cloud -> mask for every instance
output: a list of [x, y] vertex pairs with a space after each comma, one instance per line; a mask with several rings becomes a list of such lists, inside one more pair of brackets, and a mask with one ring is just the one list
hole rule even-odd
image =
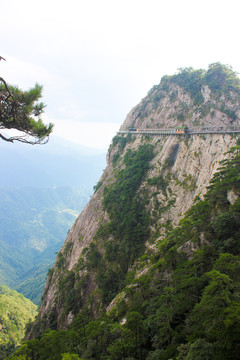
[[238, 41], [238, 13], [235, 0], [224, 1], [218, 0], [195, 2], [188, 0], [172, 0], [168, 1], [154, 0], [124, 0], [120, 1], [104, 0], [67, 0], [42, 0], [37, 8], [33, 0], [10, 0], [2, 3], [0, 30], [3, 35], [1, 39], [1, 55], [7, 58], [7, 62], [0, 62], [1, 75], [8, 81], [24, 88], [32, 87], [36, 81], [43, 85], [43, 101], [47, 104], [46, 116], [55, 119], [55, 123], [66, 121], [70, 132], [70, 123], [74, 124], [71, 135], [75, 138], [74, 127], [76, 122], [91, 124], [118, 124], [122, 123], [128, 113], [147, 93], [154, 84], [158, 84], [164, 74], [173, 74], [180, 67], [206, 68], [208, 64], [218, 61], [232, 65], [234, 70], [240, 72]]
[[[53, 133], [53, 136], [58, 136], [74, 142], [79, 143], [85, 146], [98, 149], [103, 149], [107, 150], [110, 144], [112, 139], [116, 134], [121, 124], [110, 123], [88, 122], [80, 122], [68, 120], [62, 121], [56, 120]], [[54, 122], [54, 119], [51, 121]], [[51, 142], [51, 136], [50, 139]]]
[[26, 59], [22, 59], [16, 56], [12, 56], [11, 53], [5, 53], [6, 61], [4, 64], [0, 64], [1, 66], [1, 76], [6, 79], [12, 85], [17, 85], [21, 88], [25, 90], [33, 86], [37, 82], [41, 84], [46, 83], [51, 83], [56, 82], [56, 78], [53, 73], [52, 73], [45, 67], [30, 61]]

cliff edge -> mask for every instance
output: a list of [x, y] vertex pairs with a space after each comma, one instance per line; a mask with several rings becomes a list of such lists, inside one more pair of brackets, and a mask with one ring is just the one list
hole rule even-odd
[[[62, 248], [58, 254], [53, 269], [50, 269], [43, 294], [39, 315], [31, 331], [30, 336], [43, 331], [47, 328], [58, 329], [68, 328], [79, 312], [86, 311], [96, 318], [112, 304], [118, 293], [140, 273], [139, 266], [145, 254], [153, 254], [169, 229], [177, 225], [184, 214], [196, 200], [204, 196], [211, 179], [219, 166], [219, 162], [230, 155], [226, 154], [237, 142], [235, 134], [168, 135], [143, 135], [137, 134], [118, 134], [113, 139], [107, 155], [107, 166], [95, 189], [94, 193], [70, 231]], [[185, 126], [193, 129], [210, 127], [214, 128], [231, 129], [240, 127], [240, 103], [239, 80], [230, 68], [217, 63], [209, 66], [208, 70], [181, 69], [177, 75], [163, 77], [159, 85], [153, 87], [148, 94], [127, 116], [120, 130], [137, 129], [150, 129], [173, 128], [177, 126]]]

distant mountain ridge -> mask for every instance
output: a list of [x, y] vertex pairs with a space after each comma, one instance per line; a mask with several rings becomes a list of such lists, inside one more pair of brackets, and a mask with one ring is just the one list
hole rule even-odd
[[97, 181], [101, 172], [104, 168], [106, 163], [106, 155], [104, 151], [84, 147], [80, 145], [72, 143], [60, 138], [52, 137], [46, 145], [33, 146], [24, 144], [0, 142], [1, 161], [0, 174], [0, 186], [15, 187], [32, 186], [39, 187], [66, 186], [75, 187], [94, 185]]
[[92, 192], [91, 188], [86, 186], [81, 188], [60, 187], [48, 188], [25, 187], [11, 188], [6, 188], [0, 187], [0, 242], [1, 246], [0, 261], [0, 283], [8, 286], [17, 290], [36, 303], [40, 302], [41, 295], [47, 272], [52, 265], [57, 252], [60, 248], [66, 236], [68, 231], [72, 226], [77, 217], [78, 213], [82, 210], [89, 197]]
[[56, 253], [62, 245], [68, 231], [72, 226], [77, 216], [88, 200], [107, 160], [104, 152], [79, 145], [51, 135], [49, 142], [45, 145], [37, 146], [16, 143], [12, 144], [0, 141], [1, 162], [0, 171], [0, 244], [1, 248], [0, 257], [0, 284], [4, 284], [17, 290], [36, 303], [40, 302], [43, 287], [48, 269], [52, 266]]

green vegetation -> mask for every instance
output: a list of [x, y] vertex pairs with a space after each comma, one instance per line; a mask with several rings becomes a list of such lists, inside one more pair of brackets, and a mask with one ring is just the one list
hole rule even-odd
[[0, 283], [11, 287], [24, 295], [37, 304], [39, 304], [46, 279], [46, 275], [49, 268], [53, 266], [56, 255], [63, 243], [69, 230], [88, 199], [90, 192], [83, 189], [66, 187], [58, 188], [1, 188], [0, 197], [0, 244], [1, 248], [0, 267]]
[[[111, 222], [101, 225], [95, 237], [97, 243], [100, 239], [104, 240], [105, 255], [101, 256], [99, 250], [92, 243], [87, 256], [87, 264], [88, 268], [98, 268], [97, 283], [100, 290], [102, 301], [107, 304], [117, 293], [120, 285], [124, 280], [128, 268], [140, 254], [144, 247], [148, 234], [149, 217], [146, 213], [144, 200], [138, 192], [140, 185], [144, 178], [149, 167], [149, 162], [153, 157], [153, 145], [141, 145], [137, 151], [128, 150], [124, 157], [124, 169], [119, 170], [116, 176], [116, 181], [111, 185], [105, 187], [104, 192], [103, 205], [109, 216]], [[113, 235], [114, 241], [105, 241]]]
[[15, 291], [10, 289], [5, 286], [0, 286], [0, 359], [4, 359], [16, 346], [20, 344], [25, 334], [25, 328], [29, 321], [33, 321], [37, 313], [37, 306], [23, 296], [19, 294]]
[[26, 143], [35, 144], [44, 143], [48, 141], [48, 137], [51, 132], [54, 124], [44, 125], [40, 116], [43, 112], [45, 106], [42, 102], [38, 103], [38, 101], [42, 95], [42, 87], [36, 83], [35, 87], [27, 91], [23, 91], [15, 86], [8, 86], [4, 79], [0, 77], [1, 112], [0, 110], [0, 125], [1, 129], [13, 129], [18, 130], [24, 133], [24, 135], [11, 136], [7, 137], [4, 135], [0, 134], [0, 139], [10, 142], [18, 141]]
[[179, 69], [179, 73], [167, 78], [171, 83], [175, 83], [182, 87], [185, 91], [189, 93], [193, 99], [195, 105], [200, 105], [204, 101], [201, 91], [203, 85], [208, 85], [214, 94], [219, 97], [223, 94], [229, 94], [231, 91], [239, 95], [240, 95], [240, 80], [237, 75], [237, 73], [233, 71], [231, 67], [218, 63], [214, 63], [209, 66], [208, 71], [202, 70], [195, 70], [192, 68], [183, 68]]
[[132, 141], [132, 137], [131, 134], [126, 135], [128, 136], [119, 136], [117, 135], [113, 137], [112, 143], [113, 147], [116, 147], [118, 144], [118, 150], [113, 156], [112, 163], [114, 168], [117, 162], [120, 157], [120, 155], [123, 151], [127, 143], [131, 142]]
[[115, 166], [117, 162], [120, 157], [120, 156], [119, 152], [118, 152], [114, 154], [113, 157], [112, 162], [113, 166]]
[[119, 151], [122, 152], [125, 147], [127, 143], [129, 143], [134, 140], [133, 139], [131, 135], [132, 134], [127, 134], [127, 136], [121, 136], [117, 135], [112, 139], [112, 143], [113, 147], [116, 147], [118, 143]]
[[122, 151], [123, 151], [123, 150], [125, 147], [127, 143], [127, 138], [125, 137], [116, 135], [112, 140], [113, 147], [115, 147], [118, 143], [119, 147], [119, 150]]
[[150, 185], [157, 186], [155, 187], [159, 190], [157, 191], [161, 190], [165, 197], [167, 197], [167, 187], [169, 183], [168, 179], [163, 177], [161, 173], [159, 176], [151, 178], [147, 180], [148, 184]]
[[[236, 118], [236, 113], [232, 109], [226, 108], [222, 105], [221, 96], [225, 95], [227, 100], [234, 101], [240, 98], [240, 80], [237, 73], [233, 71], [231, 67], [217, 62], [217, 63], [210, 64], [207, 70], [195, 70], [191, 67], [187, 68], [180, 68], [177, 74], [171, 76], [167, 76], [162, 77], [160, 84], [153, 87], [149, 92], [147, 97], [142, 101], [143, 105], [141, 111], [141, 117], [144, 115], [149, 115], [149, 111], [158, 107], [160, 100], [169, 95], [170, 102], [177, 100], [177, 91], [172, 89], [173, 84], [181, 87], [189, 94], [193, 101], [194, 108], [192, 107], [188, 108], [187, 103], [181, 103], [173, 116], [177, 118], [182, 124], [188, 118], [192, 116], [193, 111], [196, 111], [200, 113], [202, 118], [205, 116], [211, 111], [212, 115], [214, 108], [218, 109], [225, 113], [230, 119], [235, 120]], [[213, 98], [218, 101], [218, 104], [211, 103], [211, 110], [208, 104], [205, 104], [202, 90], [205, 85], [209, 87], [212, 93]]]
[[225, 66], [219, 63], [214, 63], [210, 65], [208, 70], [205, 76], [205, 81], [212, 91], [216, 92], [220, 95], [223, 93], [228, 93], [228, 95], [231, 91], [240, 95], [240, 80], [238, 77], [236, 72], [234, 72], [230, 66]]
[[[65, 356], [77, 356], [83, 359], [97, 359], [184, 360], [201, 359], [216, 360], [239, 359], [240, 335], [240, 246], [239, 242], [240, 230], [240, 201], [238, 195], [240, 188], [240, 146], [230, 149], [231, 158], [222, 162], [219, 172], [215, 175], [203, 200], [199, 200], [186, 214], [178, 227], [169, 231], [165, 239], [159, 242], [158, 249], [154, 256], [146, 256], [140, 261], [148, 267], [148, 272], [136, 278], [129, 273], [128, 283], [123, 284], [115, 306], [107, 315], [102, 313], [97, 320], [93, 318], [89, 309], [82, 310], [74, 320], [70, 329], [58, 331], [52, 330], [46, 331], [41, 338], [27, 341], [19, 348], [11, 359], [27, 358], [40, 360], [49, 359], [61, 359]], [[124, 214], [114, 205], [117, 194], [120, 201], [127, 189], [117, 181], [105, 190], [105, 206], [114, 225], [110, 224], [103, 226], [100, 233], [103, 239], [110, 232], [117, 238], [125, 235], [121, 224]], [[119, 267], [111, 279], [113, 260], [117, 256], [120, 261], [118, 249], [122, 246], [119, 242], [108, 243], [105, 254], [105, 261], [107, 258], [110, 264], [105, 263], [105, 271], [101, 274], [110, 291], [114, 292], [110, 280], [119, 279]], [[140, 158], [140, 152], [130, 152], [125, 159], [126, 167], [119, 173], [118, 181], [129, 170], [128, 166], [135, 163], [136, 158]], [[99, 265], [103, 259], [99, 253], [96, 245], [94, 245], [89, 259], [91, 266]], [[235, 202], [231, 204], [228, 200], [229, 190], [237, 196]], [[127, 206], [130, 211], [135, 199], [133, 195]], [[126, 236], [124, 246], [129, 246]], [[139, 187], [140, 177], [135, 180]], [[120, 287], [115, 282], [116, 290]], [[119, 218], [119, 224], [115, 217]]]
[[190, 174], [183, 174], [184, 179], [182, 180], [184, 181], [179, 181], [176, 175], [174, 176], [176, 184], [177, 185], [181, 186], [183, 189], [191, 191], [194, 191], [196, 187], [195, 181], [192, 175]]
[[96, 192], [103, 184], [103, 182], [102, 181], [98, 181], [98, 182], [93, 188], [94, 192]]

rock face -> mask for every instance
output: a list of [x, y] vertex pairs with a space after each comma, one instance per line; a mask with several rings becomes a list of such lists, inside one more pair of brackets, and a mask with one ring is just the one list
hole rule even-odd
[[[185, 136], [146, 136], [137, 134], [116, 136], [113, 140], [107, 155], [107, 167], [104, 172], [96, 187], [96, 191], [71, 229], [63, 246], [57, 257], [55, 264], [48, 277], [44, 291], [39, 316], [33, 331], [42, 331], [48, 327], [57, 328], [66, 328], [83, 307], [88, 306], [96, 316], [98, 311], [107, 307], [111, 301], [104, 303], [101, 299], [98, 286], [99, 282], [97, 267], [91, 267], [86, 259], [91, 248], [99, 251], [90, 253], [104, 257], [107, 250], [103, 247], [104, 241], [114, 243], [114, 236], [110, 234], [100, 238], [97, 234], [103, 225], [109, 222], [110, 216], [104, 205], [105, 189], [115, 182], [120, 171], [126, 167], [124, 159], [129, 150], [133, 152], [138, 150], [141, 145], [147, 144], [153, 147], [154, 154], [147, 172], [142, 180], [138, 190], [139, 198], [146, 197], [145, 209], [150, 218], [149, 227], [149, 234], [142, 255], [147, 251], [154, 251], [155, 244], [161, 240], [168, 224], [177, 225], [183, 215], [198, 197], [202, 197], [214, 173], [217, 169], [221, 160], [227, 157], [226, 152], [236, 144], [237, 139], [229, 134], [216, 134]], [[192, 128], [208, 126], [215, 127], [223, 127], [240, 126], [240, 102], [236, 94], [228, 91], [217, 93], [210, 88], [206, 83], [202, 84], [198, 93], [201, 101], [196, 102], [196, 98], [182, 86], [171, 76], [163, 79], [159, 86], [155, 86], [143, 100], [128, 115], [120, 130], [131, 128], [168, 128], [185, 125]], [[137, 267], [137, 259], [127, 267]], [[107, 269], [110, 259], [104, 263]], [[230, 194], [231, 200], [234, 195]], [[68, 296], [70, 291], [72, 295]]]
[[[184, 89], [175, 84], [170, 84], [166, 92], [158, 87], [153, 87], [146, 98], [145, 98], [135, 107], [131, 111], [128, 115], [120, 130], [126, 130], [129, 128], [138, 128], [142, 129], [147, 128], [171, 128], [183, 125], [193, 128], [204, 127], [228, 127], [232, 125], [239, 126], [240, 110], [238, 103], [233, 93], [231, 101], [223, 95], [216, 99], [210, 88], [206, 85], [202, 87], [201, 92], [203, 102], [201, 106], [196, 106], [191, 98], [190, 94], [184, 91]], [[235, 114], [232, 119], [227, 113], [231, 114], [231, 112]]]

